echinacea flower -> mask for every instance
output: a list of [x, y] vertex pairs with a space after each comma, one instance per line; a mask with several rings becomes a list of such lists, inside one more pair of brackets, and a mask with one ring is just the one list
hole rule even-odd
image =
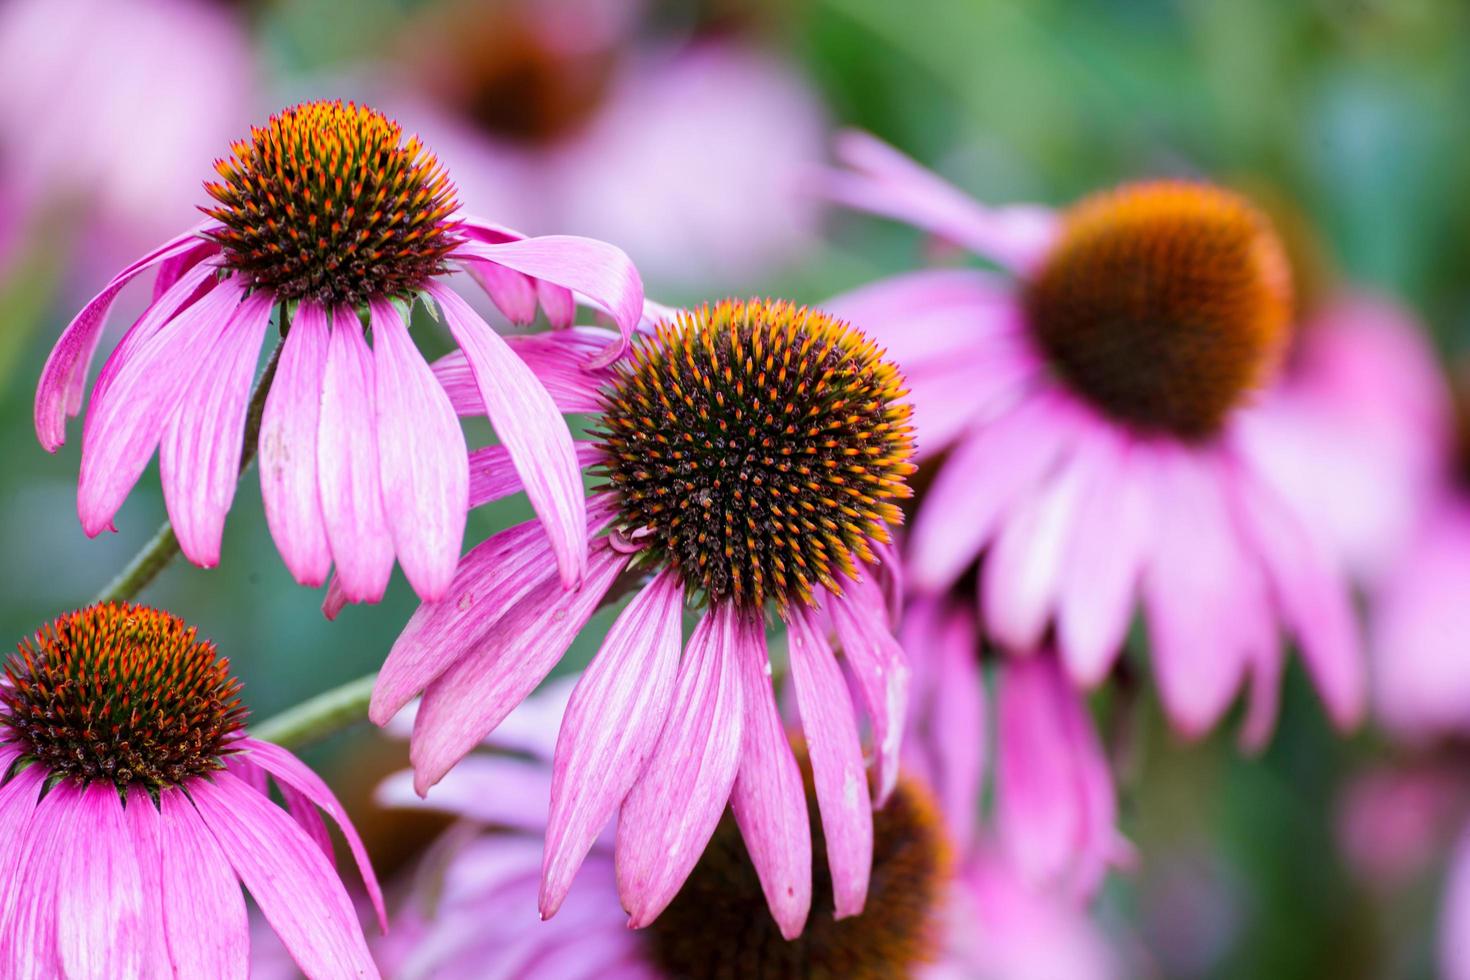
[[[465, 205], [525, 229], [573, 231], [620, 243], [644, 273], [687, 290], [695, 283], [744, 283], [777, 268], [813, 239], [817, 206], [801, 187], [802, 172], [820, 159], [825, 135], [821, 107], [808, 82], [778, 56], [732, 30], [677, 40], [640, 41], [637, 30], [647, 5], [635, 0], [507, 0], [492, 5], [458, 0], [440, 5], [413, 30], [398, 65], [373, 65], [374, 75], [388, 79], [383, 95], [412, 114], [456, 175]], [[760, 166], [745, 165], [745, 152], [759, 145]]]
[[[836, 919], [834, 879], [817, 848], [815, 884], [809, 886], [813, 915], [803, 930], [791, 932], [773, 918], [767, 903], [766, 879], [746, 837], [740, 808], [722, 817], [672, 904], [644, 929], [630, 932], [619, 904], [617, 850], [611, 833], [597, 837], [559, 915], [543, 922], [536, 915], [542, 835], [548, 831], [547, 804], [556, 781], [553, 759], [569, 684], [557, 683], [527, 699], [490, 739], [487, 747], [514, 752], [476, 752], [449, 774], [427, 801], [416, 798], [411, 772], [389, 778], [378, 793], [384, 804], [441, 810], [461, 817], [469, 824], [446, 833], [444, 850], [417, 875], [414, 892], [393, 926], [399, 951], [398, 975], [408, 978], [464, 976], [545, 976], [568, 980], [597, 977], [696, 978], [721, 976], [887, 978], [948, 969], [951, 976], [970, 976], [949, 958], [948, 947], [974, 928], [947, 915], [953, 851], [939, 809], [920, 782], [900, 777], [887, 805], [873, 814], [872, 886], [861, 914]], [[805, 765], [796, 776], [799, 803], [820, 835], [820, 803]]]
[[872, 137], [851, 134], [838, 149], [849, 170], [831, 175], [830, 193], [850, 205], [907, 220], [997, 263], [1005, 275], [965, 269], [926, 271], [879, 282], [828, 304], [887, 344], [910, 378], [920, 453], [949, 451], [915, 518], [907, 562], [915, 588], [938, 595], [983, 555], [977, 598], [989, 636], [1011, 651], [1031, 651], [1051, 635], [1069, 673], [1082, 684], [1095, 685], [1108, 673], [1124, 643], [1136, 602], [1142, 605], [1157, 683], [1172, 724], [1188, 736], [1210, 730], [1249, 680], [1250, 706], [1243, 736], [1251, 745], [1265, 741], [1273, 727], [1283, 662], [1281, 631], [1292, 633], [1334, 722], [1350, 727], [1362, 714], [1365, 686], [1356, 625], [1342, 571], [1308, 519], [1272, 487], [1236, 431], [1255, 391], [1269, 380], [1289, 333], [1290, 284], [1283, 252], [1264, 216], [1237, 195], [1208, 184], [1166, 181], [1129, 185], [1093, 196], [1060, 213], [1033, 206], [987, 209]]
[[79, 412], [90, 362], [112, 303], [126, 283], [156, 267], [152, 303], [123, 337], [96, 379], [84, 429], [77, 510], [89, 536], [105, 531], [157, 448], [165, 500], [182, 552], [199, 566], [215, 566], [242, 459], [252, 375], [274, 312], [283, 337], [259, 431], [261, 485], [269, 528], [290, 571], [303, 584], [320, 585], [334, 563], [342, 593], [350, 602], [374, 602], [383, 595], [396, 558], [420, 597], [440, 597], [454, 573], [464, 527], [469, 478], [464, 438], [450, 402], [410, 338], [405, 319], [420, 296], [436, 304], [471, 368], [479, 398], [549, 535], [564, 582], [573, 583], [585, 570], [584, 500], [571, 437], [549, 394], [515, 352], [443, 279], [452, 264], [469, 272], [512, 320], [527, 322], [542, 308], [554, 327], [571, 325], [578, 293], [613, 314], [621, 333], [591, 364], [620, 353], [643, 308], [641, 282], [623, 252], [601, 242], [565, 236], [530, 238], [482, 220], [457, 216], [453, 185], [427, 148], [377, 111], [350, 103], [314, 101], [286, 110], [233, 145], [233, 156], [218, 163], [208, 220], [128, 265], [77, 315], [55, 346], [41, 377], [34, 410], [38, 437], [49, 452], [62, 445], [66, 418]]
[[[468, 553], [442, 602], [421, 605], [395, 644], [379, 676], [370, 716], [382, 725], [421, 690], [410, 754], [421, 793], [437, 782], [545, 678], [624, 572], [652, 574], [617, 619], [572, 696], [556, 752], [540, 910], [555, 913], [585, 855], [614, 811], [618, 812], [618, 887], [635, 928], [648, 925], [673, 898], [731, 801], [777, 919], [787, 936], [800, 933], [810, 902], [811, 845], [798, 770], [774, 699], [764, 620], [768, 605], [788, 629], [790, 673], [812, 764], [839, 917], [862, 910], [873, 842], [870, 790], [850, 691], [828, 637], [835, 632], [872, 723], [879, 802], [894, 790], [908, 669], [891, 631], [877, 565], [907, 489], [911, 445], [902, 376], [858, 330], [821, 312], [780, 302], [729, 300], [678, 314], [639, 342], [598, 393], [599, 377], [582, 373], [582, 384], [602, 401], [595, 439], [584, 456], [605, 478], [588, 505], [589, 571], [579, 591], [566, 591], [553, 574], [545, 543], [524, 525], [497, 534]], [[690, 601], [704, 608], [688, 644], [681, 642], [682, 615]]]
[[[378, 976], [347, 892], [333, 867], [332, 846], [318, 807], [337, 823], [347, 840], [381, 920], [384, 913], [378, 886], [359, 839], [327, 785], [286, 750], [248, 736], [237, 682], [212, 645], [174, 616], [147, 607], [107, 603], [62, 616], [36, 633], [8, 662], [0, 700], [0, 831], [6, 843], [0, 864], [0, 971], [5, 977], [246, 977], [250, 943], [242, 882], [301, 969], [312, 979]], [[287, 807], [283, 810], [267, 794], [273, 779]]]

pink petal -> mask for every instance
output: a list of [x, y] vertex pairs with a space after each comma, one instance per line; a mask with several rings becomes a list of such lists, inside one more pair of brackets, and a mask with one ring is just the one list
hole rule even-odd
[[965, 246], [1016, 273], [1024, 274], [1040, 263], [1056, 238], [1058, 221], [1055, 212], [1041, 206], [1019, 205], [991, 209], [981, 204], [893, 148], [865, 133], [849, 130], [839, 137], [836, 147], [838, 159], [859, 172], [833, 174], [825, 188], [828, 195], [839, 202], [901, 220]]
[[152, 288], [152, 301], [155, 302], [179, 282], [182, 277], [201, 263], [221, 252], [221, 247], [212, 241], [199, 240], [195, 246], [172, 256], [159, 264]]
[[966, 358], [972, 354], [978, 341], [1018, 327], [1014, 284], [999, 276], [978, 270], [946, 268], [925, 270], [891, 276], [824, 301], [821, 309], [833, 316], [849, 321], [851, 325], [884, 346], [889, 356], [909, 371], [918, 365]]
[[218, 977], [224, 980], [243, 980], [249, 973], [249, 924], [243, 892], [229, 861], [182, 790], [165, 790], [159, 797], [159, 837], [161, 844], [161, 874], [163, 922], [170, 962], [177, 977]]
[[528, 597], [505, 614], [492, 631], [464, 653], [427, 687], [416, 718], [410, 754], [416, 774], [416, 787], [423, 794], [539, 685], [598, 607], [608, 588], [626, 565], [629, 557], [604, 546], [595, 550], [581, 589], [568, 594], [555, 579], [542, 582]]
[[[15, 796], [8, 796], [4, 822], [15, 828], [15, 836], [8, 838], [12, 852], [4, 885], [6, 901], [0, 907], [0, 958], [13, 972], [6, 980], [50, 980], [60, 973], [57, 920], [62, 882], [58, 871], [69, 854], [80, 849], [76, 830], [81, 818], [81, 792], [71, 779], [56, 784], [37, 804], [36, 795], [42, 775], [34, 765], [6, 786]], [[26, 781], [27, 772], [36, 774]], [[29, 818], [21, 825], [22, 814]]]
[[387, 930], [387, 920], [381, 890], [364, 845], [344, 808], [328, 786], [318, 775], [287, 750], [273, 744], [252, 738], [245, 738], [240, 747], [249, 753], [249, 759], [271, 774], [282, 785], [305, 795], [308, 800], [327, 814], [337, 825], [347, 842], [379, 918], [382, 929]]
[[395, 773], [379, 785], [374, 797], [383, 806], [439, 812], [497, 827], [518, 830], [542, 836], [547, 828], [547, 810], [551, 792], [551, 771], [542, 760], [531, 761], [507, 756], [475, 753], [466, 756], [423, 798], [414, 790], [412, 771]]
[[463, 266], [485, 291], [495, 305], [512, 323], [522, 325], [534, 322], [537, 306], [537, 295], [532, 280], [517, 272], [494, 263], [475, 261], [464, 261]]
[[455, 574], [468, 508], [468, 475], [465, 440], [452, 406], [412, 341], [397, 311], [384, 300], [375, 300], [370, 304], [373, 335], [378, 447], [383, 504], [398, 558], [410, 583], [423, 600], [434, 601], [443, 596]]
[[632, 928], [641, 928], [652, 922], [672, 901], [703, 852], [728, 803], [739, 766], [742, 737], [743, 698], [738, 658], [755, 655], [740, 648], [736, 613], [726, 604], [708, 611], [694, 631], [679, 668], [672, 708], [647, 766], [622, 806], [616, 837], [615, 855], [618, 890]]
[[188, 308], [212, 291], [220, 274], [217, 262], [207, 261], [181, 275], [174, 285], [162, 293], [127, 330], [102, 367], [95, 382], [92, 397], [95, 402], [102, 397], [114, 380], [120, 368], [180, 312]]
[[[78, 491], [78, 510], [85, 532], [92, 537], [111, 527], [113, 518], [158, 445], [168, 419], [178, 405], [178, 397], [212, 344], [227, 324], [240, 301], [241, 289], [233, 280], [226, 280], [151, 336], [117, 366], [111, 383], [104, 386], [100, 379], [85, 423]], [[105, 374], [114, 366], [111, 360], [103, 369]]]
[[763, 623], [744, 618], [737, 626], [746, 634], [737, 659], [744, 709], [740, 763], [731, 798], [733, 812], [772, 915], [786, 940], [800, 936], [808, 919], [812, 894], [812, 847], [807, 803], [802, 778], [776, 703], [770, 678]]
[[212, 778], [192, 781], [189, 792], [202, 820], [294, 960], [309, 977], [378, 977], [350, 899], [321, 850], [284, 812], [228, 772], [216, 772]]
[[285, 339], [263, 413], [258, 446], [262, 498], [268, 526], [284, 562], [298, 583], [313, 587], [321, 586], [331, 569], [331, 556], [318, 489], [318, 428], [330, 334], [325, 309], [316, 303], [301, 302]]
[[1146, 556], [1151, 549], [1154, 523], [1144, 464], [1137, 451], [1118, 444], [1111, 451], [1103, 450], [1083, 489], [1062, 572], [1057, 604], [1057, 643], [1071, 677], [1083, 685], [1094, 686], [1106, 676], [1122, 647], [1133, 615], [1138, 580]]
[[543, 236], [499, 244], [468, 242], [456, 249], [455, 257], [465, 256], [491, 262], [581, 294], [612, 316], [620, 331], [620, 339], [589, 366], [602, 368], [623, 353], [642, 314], [644, 300], [642, 282], [631, 260], [622, 250], [600, 241], [574, 236]]
[[636, 594], [611, 627], [599, 651], [579, 680], [568, 704], [557, 743], [539, 905], [543, 919], [555, 914], [593, 842], [641, 774], [667, 718], [682, 643], [683, 583], [676, 571], [665, 570]]
[[1067, 407], [1057, 398], [1038, 396], [1019, 404], [1013, 411], [962, 440], [938, 474], [914, 523], [908, 567], [917, 589], [937, 593], [951, 585], [987, 544], [1000, 518], [1013, 502], [1043, 479], [1077, 436], [1077, 425]]
[[849, 584], [842, 596], [829, 596], [825, 604], [844, 654], [857, 681], [873, 729], [878, 807], [886, 802], [897, 783], [900, 753], [908, 703], [911, 672], [906, 654], [892, 634], [885, 615], [883, 597], [870, 581]]
[[[68, 977], [141, 976], [149, 950], [146, 943], [152, 924], [146, 917], [150, 910], [143, 893], [143, 875], [139, 863], [141, 842], [132, 841], [117, 789], [109, 782], [91, 783], [72, 804], [76, 808], [72, 816], [73, 842], [86, 841], [85, 846], [70, 846], [63, 851], [61, 863], [51, 870], [61, 883], [57, 906], [57, 948], [62, 969]], [[133, 805], [152, 806], [145, 793], [138, 793]]]
[[1360, 722], [1367, 703], [1366, 667], [1348, 585], [1339, 569], [1328, 559], [1325, 548], [1266, 486], [1237, 468], [1234, 489], [1239, 518], [1264, 566], [1284, 624], [1297, 636], [1303, 658], [1336, 726], [1348, 730]]
[[[473, 509], [520, 492], [523, 488], [519, 475], [515, 470], [505, 446], [493, 445], [471, 451], [469, 455], [470, 482], [469, 489], [469, 508]], [[574, 447], [578, 465], [584, 469], [600, 461], [602, 452], [596, 442], [576, 441]]]
[[537, 296], [551, 326], [555, 329], [561, 330], [570, 328], [574, 323], [576, 315], [575, 295], [568, 289], [539, 279], [535, 281]]
[[[594, 327], [560, 332], [510, 336], [503, 339], [526, 364], [551, 397], [558, 411], [564, 414], [595, 413], [602, 409], [601, 391], [613, 378], [612, 368], [591, 369], [587, 365], [592, 356], [606, 346], [607, 333]], [[472, 370], [463, 351], [454, 351], [435, 361], [431, 367], [458, 414], [464, 416], [481, 416], [487, 413]]]
[[872, 864], [872, 802], [854, 713], [847, 687], [826, 638], [805, 609], [793, 608], [788, 614], [791, 669], [801, 720], [811, 758], [816, 795], [826, 837], [828, 862], [832, 877], [836, 918], [843, 918], [863, 912]]
[[65, 442], [65, 421], [80, 410], [87, 372], [104, 328], [110, 308], [122, 288], [147, 269], [199, 246], [198, 230], [201, 225], [171, 240], [123, 269], [77, 315], [62, 333], [42, 369], [34, 405], [34, 421], [39, 441], [48, 452], [54, 452]]
[[454, 336], [464, 350], [472, 368], [490, 420], [521, 477], [530, 502], [547, 530], [564, 585], [574, 586], [586, 570], [587, 544], [583, 529], [586, 514], [581, 477], [567, 426], [544, 388], [521, 359], [515, 357], [506, 343], [455, 292], [431, 282], [426, 289], [439, 303]]
[[224, 523], [239, 480], [243, 437], [254, 372], [265, 330], [270, 320], [275, 297], [263, 290], [254, 292], [242, 302], [185, 387], [176, 394], [178, 405], [166, 424], [160, 447], [160, 470], [165, 501], [182, 553], [198, 566], [212, 567], [218, 564]]
[[355, 312], [345, 306], [335, 310], [322, 386], [317, 453], [319, 493], [326, 533], [337, 568], [337, 579], [349, 602], [378, 602], [387, 588], [394, 564], [393, 544], [382, 501], [374, 403], [374, 362]]
[[[125, 824], [123, 831], [127, 844], [135, 853], [139, 876], [141, 914], [133, 941], [146, 951], [167, 951], [168, 943], [164, 917], [163, 855], [159, 812], [146, 792], [132, 788], [122, 812]], [[145, 962], [153, 958], [152, 952], [145, 952]]]
[[1439, 966], [1446, 980], [1470, 980], [1470, 830], [1462, 835], [1453, 855], [1438, 927]]

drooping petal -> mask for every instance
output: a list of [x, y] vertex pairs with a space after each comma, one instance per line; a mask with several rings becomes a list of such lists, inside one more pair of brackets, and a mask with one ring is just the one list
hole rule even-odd
[[[506, 448], [500, 445], [491, 445], [469, 452], [470, 483], [469, 488], [469, 508], [473, 509], [519, 492], [523, 489], [519, 475], [514, 468]], [[578, 465], [584, 469], [601, 460], [601, 451], [596, 443], [585, 441], [575, 441], [574, 448]]]
[[426, 688], [415, 722], [410, 754], [416, 774], [416, 788], [424, 793], [539, 685], [596, 610], [603, 596], [627, 563], [629, 557], [605, 546], [594, 550], [585, 579], [577, 592], [567, 593], [556, 580], [546, 580], [503, 617], [489, 634], [467, 651]]
[[473, 753], [462, 758], [427, 796], [420, 796], [413, 786], [413, 773], [409, 771], [395, 773], [378, 786], [375, 797], [383, 806], [440, 812], [492, 826], [543, 835], [547, 825], [547, 807], [551, 791], [551, 774], [544, 762], [484, 753]]
[[239, 481], [242, 444], [254, 370], [275, 300], [271, 294], [260, 289], [243, 300], [211, 349], [207, 351], [187, 385], [177, 394], [178, 404], [165, 426], [159, 453], [161, 477], [165, 503], [183, 554], [199, 567], [217, 566], [224, 523]]
[[543, 919], [555, 915], [590, 847], [643, 771], [667, 718], [679, 658], [684, 594], [682, 579], [672, 570], [665, 570], [639, 592], [612, 625], [599, 651], [581, 677], [569, 701], [556, 746], [539, 907]]
[[1050, 248], [1057, 234], [1058, 218], [1051, 209], [1026, 204], [989, 209], [886, 144], [865, 133], [850, 130], [839, 137], [836, 146], [838, 158], [859, 173], [835, 172], [825, 184], [828, 195], [847, 205], [902, 220], [967, 247], [1020, 275], [1034, 268]]
[[199, 240], [194, 246], [174, 255], [160, 263], [153, 283], [152, 300], [155, 302], [177, 283], [184, 275], [207, 259], [220, 253], [222, 247], [213, 241]]
[[455, 573], [468, 509], [468, 472], [465, 440], [452, 406], [410, 337], [398, 312], [387, 301], [375, 300], [370, 304], [374, 346], [375, 403], [383, 505], [399, 562], [415, 591], [426, 601], [436, 601], [445, 593]]
[[190, 794], [204, 823], [296, 963], [309, 978], [378, 977], [353, 907], [339, 879], [316, 844], [279, 808], [231, 774], [222, 771], [190, 784]]
[[34, 405], [34, 421], [39, 441], [48, 452], [55, 452], [65, 442], [65, 421], [80, 410], [87, 373], [113, 303], [123, 287], [148, 268], [200, 246], [196, 227], [164, 244], [123, 269], [91, 300], [87, 303], [60, 335], [41, 372]]
[[1018, 405], [1013, 411], [962, 440], [936, 478], [914, 524], [908, 568], [917, 589], [938, 592], [949, 586], [986, 545], [1005, 509], [1042, 479], [1074, 440], [1077, 425], [1067, 407], [1059, 399], [1037, 396]]
[[579, 582], [587, 567], [587, 543], [583, 530], [586, 514], [583, 486], [569, 430], [545, 389], [522, 360], [515, 356], [506, 343], [453, 291], [431, 282], [426, 289], [439, 303], [454, 336], [467, 356], [490, 421], [521, 477], [529, 499], [548, 534], [564, 584], [569, 587]]
[[323, 377], [317, 449], [319, 496], [326, 529], [342, 590], [349, 602], [378, 602], [386, 589], [393, 569], [393, 543], [383, 506], [377, 445], [373, 358], [354, 310], [343, 306], [335, 311]]
[[641, 279], [631, 260], [622, 250], [601, 241], [573, 236], [543, 236], [496, 244], [472, 241], [462, 244], [454, 254], [494, 263], [546, 282], [575, 291], [611, 315], [619, 329], [620, 339], [592, 361], [590, 367], [602, 367], [622, 355], [642, 314], [644, 299]]
[[[51, 869], [61, 883], [57, 906], [57, 947], [62, 971], [67, 978], [100, 978], [141, 976], [153, 957], [146, 941], [153, 926], [143, 892], [143, 874], [138, 861], [147, 854], [130, 836], [121, 800], [111, 781], [91, 783], [75, 800], [76, 812], [71, 816], [75, 841], [86, 841], [86, 845], [65, 847], [59, 865]], [[152, 806], [143, 794], [138, 794], [133, 805]]]
[[163, 923], [169, 959], [177, 977], [217, 977], [223, 980], [243, 980], [249, 974], [249, 923], [242, 889], [228, 859], [183, 791], [170, 788], [159, 794]]
[[[240, 302], [241, 288], [232, 280], [225, 280], [141, 343], [124, 362], [117, 364], [112, 382], [104, 387], [100, 380], [84, 427], [82, 456], [78, 486], [78, 512], [85, 532], [92, 537], [111, 527], [113, 517], [147, 465], [162, 436], [166, 422], [178, 403], [177, 398]], [[113, 367], [111, 359], [103, 371]]]
[[885, 346], [888, 355], [907, 371], [931, 362], [951, 362], [971, 355], [979, 341], [1015, 325], [1015, 288], [1004, 277], [974, 269], [927, 269], [888, 277], [826, 300], [821, 306], [825, 312], [850, 322], [856, 328]]
[[803, 608], [795, 608], [788, 613], [791, 669], [802, 725], [811, 759], [814, 784], [826, 839], [828, 863], [832, 878], [836, 918], [843, 918], [863, 912], [871, 872], [873, 837], [871, 797], [856, 720], [848, 689], [825, 636]]
[[738, 649], [737, 666], [740, 677], [744, 713], [739, 767], [730, 797], [733, 813], [772, 915], [785, 939], [792, 940], [802, 933], [809, 914], [812, 894], [812, 845], [807, 803], [802, 778], [776, 702], [770, 677], [763, 623], [744, 619], [738, 626], [746, 635]]
[[524, 275], [494, 263], [474, 261], [465, 261], [463, 266], [485, 291], [495, 305], [512, 323], [520, 325], [528, 324], [535, 320], [537, 305], [537, 293], [532, 281]]
[[324, 376], [330, 337], [325, 308], [315, 303], [301, 302], [285, 339], [263, 412], [258, 455], [264, 511], [272, 537], [286, 565], [298, 583], [312, 587], [320, 586], [330, 573], [331, 557], [319, 495], [317, 443]]
[[908, 702], [911, 671], [906, 654], [890, 631], [882, 595], [870, 580], [847, 585], [842, 596], [828, 596], [826, 606], [843, 651], [857, 681], [873, 729], [878, 806], [884, 805], [897, 783], [899, 760]]
[[249, 759], [271, 774], [284, 787], [289, 787], [306, 796], [309, 801], [329, 816], [338, 827], [348, 844], [383, 928], [387, 930], [387, 918], [380, 887], [368, 856], [366, 848], [342, 805], [325, 781], [290, 752], [271, 743], [252, 738], [241, 740], [240, 747], [249, 753]]
[[632, 928], [642, 928], [654, 920], [671, 902], [701, 856], [726, 807], [737, 774], [742, 737], [743, 698], [738, 659], [746, 654], [738, 649], [737, 616], [727, 604], [708, 611], [694, 631], [680, 665], [670, 712], [651, 758], [622, 806], [617, 831], [615, 856], [618, 891]]
[[537, 298], [552, 327], [558, 330], [568, 329], [574, 324], [576, 313], [575, 297], [571, 290], [537, 278], [535, 282]]
[[[10, 846], [16, 851], [5, 886], [8, 900], [0, 910], [0, 960], [11, 968], [14, 980], [50, 980], [60, 973], [58, 923], [62, 878], [57, 872], [72, 851], [89, 849], [85, 839], [75, 833], [80, 817], [81, 790], [69, 779], [56, 784], [36, 805], [34, 794], [40, 779], [36, 778], [33, 785], [26, 788], [22, 803], [29, 808], [29, 817]], [[23, 773], [14, 780], [18, 782], [27, 775]]]

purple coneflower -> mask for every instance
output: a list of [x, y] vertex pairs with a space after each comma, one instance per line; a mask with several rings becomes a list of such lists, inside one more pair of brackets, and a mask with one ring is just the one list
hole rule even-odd
[[[443, 602], [421, 605], [395, 644], [379, 677], [370, 716], [382, 725], [421, 690], [411, 752], [420, 792], [433, 785], [542, 681], [621, 575], [653, 574], [617, 619], [573, 695], [558, 743], [540, 908], [548, 916], [556, 912], [583, 858], [614, 810], [620, 813], [616, 853], [619, 889], [634, 926], [646, 926], [672, 900], [731, 801], [782, 930], [794, 936], [806, 921], [810, 894], [810, 839], [798, 772], [774, 698], [764, 629], [767, 605], [787, 624], [791, 676], [811, 758], [840, 917], [862, 910], [873, 840], [870, 792], [851, 696], [828, 636], [835, 631], [871, 719], [880, 802], [893, 792], [906, 694], [907, 664], [893, 637], [876, 566], [908, 490], [910, 439], [902, 376], [860, 332], [820, 312], [783, 303], [731, 300], [679, 314], [640, 342], [602, 390], [597, 435], [584, 457], [606, 478], [588, 506], [589, 571], [579, 591], [568, 592], [554, 576], [545, 543], [525, 525], [497, 534], [467, 554]], [[690, 599], [704, 610], [688, 644], [682, 643], [681, 622]]]
[[454, 188], [428, 149], [378, 112], [349, 103], [314, 101], [286, 110], [233, 146], [233, 157], [218, 162], [208, 220], [124, 268], [63, 332], [43, 371], [34, 407], [38, 437], [49, 452], [62, 445], [66, 418], [79, 412], [89, 364], [115, 296], [128, 282], [156, 266], [153, 302], [122, 338], [94, 384], [83, 436], [78, 511], [89, 536], [105, 531], [157, 448], [165, 501], [183, 553], [201, 567], [218, 563], [223, 524], [237, 483], [252, 378], [263, 338], [276, 310], [284, 337], [258, 435], [262, 492], [271, 532], [289, 569], [302, 584], [320, 585], [334, 563], [344, 598], [365, 603], [381, 598], [397, 558], [420, 597], [438, 599], [454, 574], [469, 494], [465, 442], [452, 406], [409, 336], [406, 316], [421, 295], [434, 301], [468, 361], [483, 405], [546, 528], [565, 583], [578, 581], [586, 566], [583, 489], [570, 435], [550, 396], [523, 360], [442, 280], [452, 264], [470, 273], [511, 320], [529, 322], [540, 305], [554, 326], [570, 326], [578, 293], [613, 314], [622, 333], [593, 363], [617, 356], [642, 311], [642, 285], [624, 253], [602, 242], [572, 237], [529, 238], [479, 219], [457, 217]]
[[1091, 197], [1060, 213], [1030, 206], [989, 210], [873, 138], [852, 134], [839, 150], [851, 170], [833, 175], [830, 190], [840, 201], [915, 223], [995, 261], [1009, 276], [960, 269], [915, 273], [873, 285], [828, 304], [887, 343], [908, 374], [914, 391], [916, 437], [926, 454], [949, 450], [915, 519], [908, 559], [917, 589], [942, 593], [984, 554], [977, 597], [989, 635], [1016, 652], [1038, 648], [1051, 634], [1071, 676], [1091, 686], [1107, 674], [1124, 643], [1136, 600], [1141, 600], [1163, 703], [1176, 729], [1193, 736], [1212, 728], [1248, 678], [1252, 684], [1245, 740], [1259, 744], [1272, 730], [1283, 660], [1279, 631], [1293, 632], [1334, 722], [1349, 727], [1362, 715], [1365, 686], [1357, 630], [1343, 576], [1308, 520], [1270, 485], [1236, 431], [1253, 392], [1269, 378], [1289, 333], [1290, 283], [1283, 251], [1264, 217], [1237, 195], [1202, 183], [1164, 182], [1130, 185]]
[[[238, 684], [213, 646], [173, 615], [144, 607], [107, 603], [62, 616], [22, 644], [7, 665], [0, 699], [0, 834], [7, 843], [0, 861], [0, 972], [9, 977], [246, 977], [250, 950], [242, 882], [302, 970], [311, 977], [377, 976], [351, 901], [334, 868], [330, 841], [318, 807], [339, 824], [382, 919], [379, 888], [358, 836], [329, 788], [291, 753], [246, 735]], [[274, 780], [286, 804], [285, 811], [268, 797], [268, 779]]]

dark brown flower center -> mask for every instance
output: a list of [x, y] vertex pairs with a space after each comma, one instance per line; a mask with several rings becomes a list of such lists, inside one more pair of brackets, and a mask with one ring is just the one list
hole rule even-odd
[[1026, 288], [1025, 305], [1034, 337], [1064, 382], [1109, 415], [1135, 429], [1193, 440], [1215, 435], [1233, 409], [1271, 375], [1287, 339], [1292, 306], [1289, 271], [1282, 248], [1265, 218], [1239, 196], [1215, 187], [1179, 182], [1131, 185], [1084, 200], [1070, 211], [1059, 242]]
[[197, 638], [197, 631], [169, 613], [140, 606], [107, 602], [64, 615], [22, 642], [5, 667], [7, 684], [0, 691], [0, 738], [18, 746], [23, 757], [42, 765], [49, 773], [88, 781], [109, 780], [121, 788], [133, 783], [155, 788], [179, 784], [220, 767], [229, 740], [244, 728], [245, 710], [238, 700], [240, 686], [212, 643]]
[[733, 819], [727, 815], [677, 898], [644, 933], [653, 962], [666, 976], [690, 980], [829, 978], [833, 980], [882, 980], [910, 976], [916, 967], [934, 958], [940, 940], [942, 905], [951, 861], [947, 843], [933, 802], [911, 781], [902, 781], [886, 806], [874, 814], [874, 852], [869, 894], [862, 914], [835, 921], [831, 882], [817, 810], [809, 789], [809, 810], [813, 829], [814, 884], [812, 909], [802, 936], [786, 941], [770, 914], [758, 878]]
[[374, 296], [411, 298], [427, 279], [445, 271], [444, 258], [458, 243], [450, 216], [458, 207], [453, 186], [433, 155], [414, 136], [404, 140], [401, 126], [372, 109], [350, 103], [312, 101], [284, 111], [232, 146], [233, 156], [215, 163], [222, 180], [205, 186], [218, 205], [205, 211], [223, 226], [209, 234], [223, 246], [227, 267], [287, 300], [308, 299], [326, 303], [359, 304]]
[[888, 526], [902, 520], [895, 501], [907, 496], [912, 442], [903, 378], [877, 347], [855, 329], [820, 312], [782, 302], [728, 300], [684, 314], [637, 348], [606, 394], [601, 432], [602, 469], [621, 502], [620, 531], [643, 544], [646, 561], [676, 565], [692, 592], [757, 608], [768, 598], [780, 603], [809, 600], [816, 583], [836, 588], [837, 573], [853, 574], [855, 559], [871, 559], [870, 540], [888, 540]]

